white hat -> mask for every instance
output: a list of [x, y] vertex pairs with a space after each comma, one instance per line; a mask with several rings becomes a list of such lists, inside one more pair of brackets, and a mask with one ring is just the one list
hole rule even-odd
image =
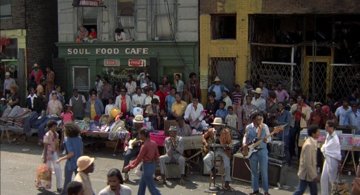
[[257, 88], [254, 90], [251, 91], [258, 94], [262, 94], [262, 89], [261, 88]]
[[10, 76], [10, 72], [6, 72], [5, 75], [6, 76]]
[[144, 119], [142, 115], [136, 115], [133, 120], [133, 123], [144, 123]]
[[214, 82], [221, 81], [219, 77], [217, 75], [214, 80]]
[[1, 98], [0, 100], [3, 101], [7, 100], [5, 98]]
[[215, 125], [224, 125], [221, 117], [215, 117], [212, 123], [210, 124]]
[[139, 115], [143, 115], [143, 109], [140, 107], [137, 107], [133, 108], [133, 115], [135, 116]]

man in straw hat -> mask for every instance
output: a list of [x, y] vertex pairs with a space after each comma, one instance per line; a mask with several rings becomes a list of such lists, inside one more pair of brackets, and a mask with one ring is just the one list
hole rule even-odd
[[95, 194], [92, 187], [89, 175], [89, 173], [93, 173], [94, 171], [94, 160], [96, 159], [88, 156], [82, 156], [78, 158], [77, 163], [77, 169], [78, 173], [76, 175], [74, 179], [74, 181], [80, 182], [83, 186], [84, 190], [84, 195], [93, 195]]
[[160, 167], [162, 178], [163, 183], [166, 183], [165, 172], [166, 167], [166, 163], [173, 162], [175, 162], [179, 164], [181, 174], [181, 178], [180, 182], [183, 183], [183, 179], [185, 174], [185, 158], [183, 157], [184, 145], [182, 137], [176, 135], [178, 130], [176, 126], [170, 126], [169, 131], [169, 135], [170, 136], [165, 139], [165, 144], [166, 154], [160, 156]]
[[225, 172], [225, 185], [223, 186], [225, 190], [230, 190], [231, 188], [229, 184], [231, 182], [230, 169], [231, 169], [230, 162], [232, 149], [230, 147], [231, 142], [232, 144], [231, 131], [227, 128], [225, 128], [221, 117], [215, 117], [212, 124], [213, 128], [209, 128], [203, 135], [203, 145], [204, 143], [203, 152], [205, 156], [203, 160], [206, 170], [210, 172], [212, 180], [214, 183], [216, 172], [214, 165], [214, 159], [217, 156], [221, 156], [223, 161]]
[[259, 111], [265, 112], [266, 108], [266, 101], [262, 96], [261, 98], [262, 93], [262, 89], [261, 88], [257, 88], [254, 90], [251, 91], [254, 93], [254, 96], [251, 103], [255, 106], [256, 106]]
[[229, 92], [229, 90], [225, 87], [226, 86], [222, 84], [220, 78], [217, 76], [216, 76], [213, 82], [215, 82], [209, 87], [208, 92], [208, 93], [212, 93], [211, 92], [215, 93], [215, 98], [218, 102], [222, 97], [222, 93], [225, 91]]
[[128, 172], [124, 170], [124, 166], [125, 167], [129, 164], [130, 160], [134, 159], [139, 153], [142, 142], [142, 141], [139, 136], [139, 133], [142, 128], [144, 123], [144, 119], [142, 115], [136, 115], [133, 120], [133, 123], [134, 131], [132, 131], [131, 137], [127, 138], [126, 137], [125, 143], [127, 146], [126, 151], [124, 155], [124, 163], [122, 172], [124, 173], [124, 182], [128, 182], [129, 181], [129, 177]]

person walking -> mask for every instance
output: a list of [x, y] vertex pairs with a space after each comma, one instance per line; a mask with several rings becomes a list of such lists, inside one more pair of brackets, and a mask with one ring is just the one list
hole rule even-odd
[[82, 156], [78, 158], [77, 163], [77, 170], [78, 172], [75, 177], [74, 180], [75, 181], [82, 183], [84, 190], [84, 195], [95, 195], [95, 194], [92, 187], [89, 175], [89, 173], [93, 173], [94, 171], [94, 162], [95, 158], [92, 158], [88, 156]]
[[107, 182], [108, 186], [101, 190], [98, 195], [131, 195], [132, 193], [131, 188], [125, 185], [123, 185], [123, 179], [120, 170], [116, 169], [117, 168], [114, 168], [110, 169], [107, 175]]
[[55, 121], [51, 120], [47, 123], [48, 132], [45, 134], [44, 139], [43, 161], [50, 169], [51, 165], [52, 165], [54, 169], [56, 177], [56, 180], [57, 192], [61, 193], [62, 189], [62, 180], [61, 169], [60, 165], [55, 162], [58, 160], [59, 140], [59, 136], [57, 132], [56, 131], [57, 124]]
[[325, 142], [321, 148], [321, 152], [322, 152], [325, 158], [325, 160], [323, 166], [321, 177], [321, 194], [324, 195], [328, 195], [329, 193], [329, 187], [331, 187], [331, 184], [335, 182], [338, 172], [338, 168], [340, 164], [342, 156], [341, 155], [341, 148], [339, 138], [335, 131], [335, 122], [331, 121], [327, 121], [325, 127], [327, 134]]
[[298, 172], [298, 176], [300, 180], [299, 184], [296, 191], [295, 190], [294, 195], [302, 195], [305, 191], [307, 186], [309, 186], [311, 195], [317, 195], [317, 182], [318, 182], [320, 178], [317, 174], [316, 166], [317, 162], [317, 140], [320, 134], [319, 128], [317, 126], [311, 125], [313, 126], [308, 127], [308, 137], [303, 145], [300, 156], [299, 167]]
[[80, 136], [80, 130], [78, 126], [72, 123], [69, 123], [64, 125], [65, 138], [64, 139], [64, 148], [65, 146], [66, 155], [58, 159], [56, 162], [59, 163], [64, 160], [66, 160], [65, 168], [64, 169], [64, 173], [65, 177], [63, 190], [62, 194], [66, 194], [67, 185], [69, 184], [72, 178], [73, 173], [77, 174], [77, 165], [76, 163], [78, 159], [83, 153], [83, 144], [82, 140]]
[[139, 133], [140, 137], [140, 138], [144, 143], [141, 147], [139, 154], [135, 160], [131, 162], [130, 163], [129, 165], [124, 168], [127, 173], [130, 169], [136, 168], [135, 167], [141, 162], [143, 162], [143, 173], [141, 177], [138, 191], [138, 195], [145, 195], [146, 188], [147, 186], [149, 190], [152, 195], [161, 195], [160, 191], [156, 188], [153, 177], [157, 164], [159, 160], [159, 153], [157, 144], [154, 141], [150, 140], [150, 134], [145, 129], [141, 129]]

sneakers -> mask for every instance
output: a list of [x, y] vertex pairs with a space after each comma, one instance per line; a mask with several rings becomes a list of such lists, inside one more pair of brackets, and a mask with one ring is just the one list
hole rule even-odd
[[128, 182], [129, 181], [129, 177], [128, 173], [124, 173], [124, 182]]

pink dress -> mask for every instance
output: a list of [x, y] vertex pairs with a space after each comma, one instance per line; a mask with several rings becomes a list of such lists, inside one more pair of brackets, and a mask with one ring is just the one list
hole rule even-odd
[[73, 112], [69, 111], [71, 112], [63, 112], [61, 115], [61, 116], [63, 120], [63, 124], [65, 124], [73, 122]]

